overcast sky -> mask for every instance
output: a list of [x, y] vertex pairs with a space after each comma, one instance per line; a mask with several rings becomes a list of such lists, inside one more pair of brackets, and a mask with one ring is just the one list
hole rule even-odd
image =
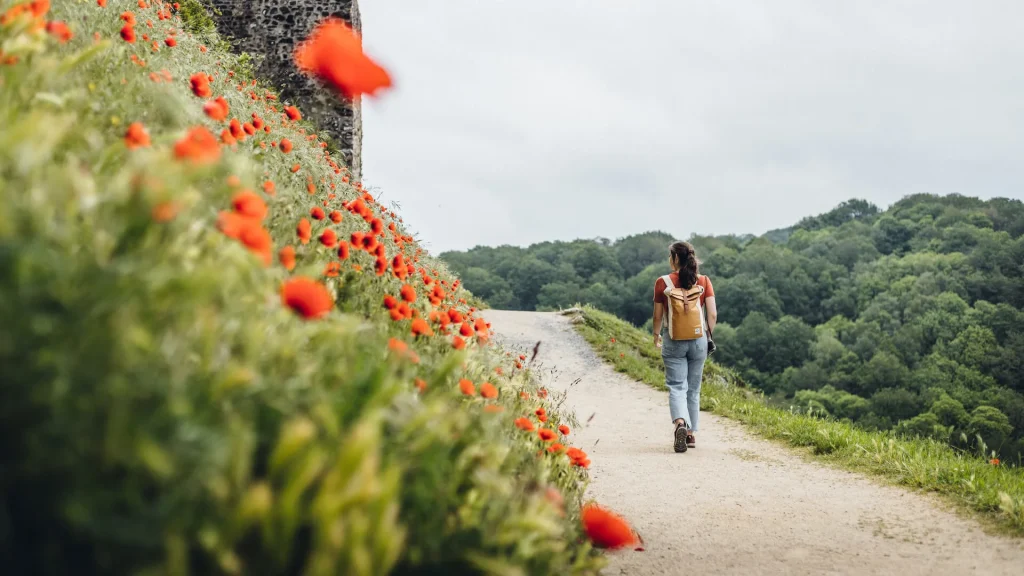
[[660, 228], [684, 239], [693, 233], [762, 233], [829, 209], [849, 197], [865, 198], [884, 207], [907, 194], [922, 192], [1024, 198], [1024, 2], [975, 0], [878, 1], [774, 0], [360, 0], [365, 50], [393, 72], [396, 88], [376, 100], [364, 100], [363, 180], [403, 207], [403, 216], [432, 252], [476, 246], [622, 236]]

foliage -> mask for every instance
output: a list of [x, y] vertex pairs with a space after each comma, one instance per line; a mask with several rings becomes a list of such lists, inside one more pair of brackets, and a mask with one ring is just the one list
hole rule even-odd
[[[900, 424], [931, 412], [932, 403], [944, 395], [956, 399], [969, 413], [983, 406], [1002, 412], [1009, 422], [1009, 431], [982, 426], [984, 446], [1014, 464], [1024, 457], [1024, 417], [1019, 416], [1024, 398], [1024, 202], [1007, 199], [982, 200], [956, 195], [942, 197], [923, 194], [906, 197], [884, 211], [862, 200], [852, 200], [823, 215], [803, 219], [796, 226], [760, 237], [690, 237], [714, 285], [720, 318], [715, 337], [721, 349], [718, 359], [781, 403], [809, 407], [805, 390], [849, 393], [868, 401], [868, 409], [848, 418], [868, 428], [934, 432], [920, 421]], [[527, 298], [501, 300], [500, 307], [555, 309], [583, 301], [640, 326], [649, 326], [654, 279], [667, 271], [667, 247], [673, 237], [654, 231], [614, 242], [585, 241], [546, 243], [524, 248], [480, 248], [441, 255], [457, 272], [474, 269], [466, 284], [487, 301], [495, 288]], [[982, 446], [967, 421], [957, 424], [947, 437], [954, 446]], [[545, 263], [549, 274], [505, 274], [515, 259], [536, 259]], [[604, 269], [598, 280], [592, 264], [600, 262]], [[588, 263], [586, 275], [576, 268], [581, 259]]]
[[[56, 3], [46, 18], [66, 23], [73, 36], [64, 43], [27, 13], [0, 24], [0, 315], [0, 563], [13, 574], [174, 574], [595, 573], [602, 563], [583, 535], [579, 517], [587, 471], [562, 454], [544, 452], [541, 438], [513, 427], [513, 418], [547, 404], [520, 363], [489, 344], [490, 331], [446, 267], [416, 247], [399, 217], [373, 199], [324, 153], [313, 125], [288, 119], [268, 86], [238, 84], [239, 59], [222, 49], [214, 33], [170, 34], [182, 24], [163, 4], [112, 0]], [[211, 97], [224, 96], [235, 119], [266, 118], [267, 129], [236, 143], [194, 149], [182, 136], [200, 126], [219, 132], [228, 122], [204, 116], [204, 101], [191, 92], [210, 75]], [[281, 286], [300, 276], [314, 278], [335, 303], [324, 318], [305, 320], [282, 303]], [[374, 235], [380, 251], [354, 249], [345, 259], [328, 243], [328, 229], [344, 240], [356, 233]], [[313, 220], [309, 244], [298, 241], [295, 225], [319, 207], [339, 208], [340, 221]], [[138, 43], [121, 40], [122, 12], [138, 17]], [[381, 304], [386, 296], [404, 299], [410, 311], [394, 319]], [[574, 424], [552, 401], [547, 425]], [[461, 345], [440, 320], [451, 319], [465, 338]], [[476, 393], [485, 380], [494, 384], [497, 399]], [[285, 136], [295, 145], [287, 154], [271, 144]], [[467, 395], [459, 380], [475, 385]], [[0, 0], [0, 15], [13, 5]]]
[[[867, 408], [863, 398], [833, 388], [807, 393], [808, 407], [800, 410], [775, 406], [760, 392], [749, 389], [736, 373], [709, 360], [706, 365], [700, 408], [746, 423], [756, 434], [797, 447], [807, 447], [815, 457], [842, 467], [879, 476], [895, 484], [940, 494], [957, 505], [980, 514], [1017, 536], [1024, 533], [1024, 468], [994, 464], [982, 449], [972, 452], [952, 448], [940, 437], [945, 423], [968, 417], [962, 406], [956, 409], [956, 401], [944, 395], [936, 404], [940, 410], [915, 417], [900, 426], [914, 428], [913, 435], [899, 435], [890, 431], [868, 431], [851, 423], [847, 417]], [[618, 318], [590, 307], [584, 307], [574, 326], [601, 357], [617, 370], [658, 389], [665, 390], [663, 364], [650, 336]], [[995, 433], [1006, 424], [985, 406], [978, 416], [977, 427], [994, 425]]]
[[211, 15], [212, 11], [216, 10], [211, 4], [204, 3], [204, 0], [180, 0], [177, 12], [183, 23], [194, 33], [212, 33], [215, 29], [215, 23]]

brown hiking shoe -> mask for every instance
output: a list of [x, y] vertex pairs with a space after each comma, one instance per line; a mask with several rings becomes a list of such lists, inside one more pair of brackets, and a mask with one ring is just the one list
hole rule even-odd
[[677, 424], [674, 435], [674, 451], [677, 453], [683, 453], [687, 451], [687, 440], [690, 435], [689, 430], [685, 424]]

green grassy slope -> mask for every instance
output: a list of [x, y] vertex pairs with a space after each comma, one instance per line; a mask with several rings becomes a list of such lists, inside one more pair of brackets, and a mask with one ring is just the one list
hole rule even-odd
[[[732, 372], [709, 361], [706, 366], [700, 408], [746, 423], [757, 434], [795, 447], [808, 448], [815, 457], [845, 468], [878, 476], [896, 484], [940, 494], [962, 508], [976, 512], [1001, 528], [1018, 535], [1024, 535], [1024, 469], [995, 465], [986, 459], [959, 451], [934, 440], [900, 438], [885, 432], [867, 432], [848, 423], [770, 407], [761, 394], [745, 387]], [[611, 315], [586, 306], [575, 326], [600, 356], [617, 370], [658, 389], [665, 389], [662, 359], [650, 335]]]
[[[513, 427], [514, 419], [547, 404], [517, 362], [489, 344], [490, 328], [474, 321], [468, 295], [443, 265], [418, 248], [398, 215], [369, 196], [332, 159], [314, 125], [287, 117], [272, 88], [258, 82], [212, 31], [185, 27], [172, 5], [123, 0], [68, 0], [52, 4], [0, 1], [0, 274], [0, 565], [13, 574], [177, 574], [594, 573], [601, 565], [578, 520], [587, 471], [532, 433]], [[341, 255], [331, 236], [367, 235], [369, 249]], [[218, 143], [231, 118], [252, 125], [251, 134], [233, 144]], [[230, 110], [222, 121], [204, 115], [204, 104], [223, 96]], [[189, 81], [196, 73], [210, 78], [210, 96], [195, 96]], [[310, 280], [305, 295], [281, 291], [300, 275]], [[187, 134], [201, 126], [217, 140], [188, 143]], [[149, 142], [137, 130], [134, 149], [125, 134], [132, 123], [142, 123]], [[119, 35], [127, 20], [136, 20], [134, 44]], [[311, 217], [316, 208], [338, 212], [338, 222]], [[320, 318], [303, 318], [302, 305], [313, 316], [318, 297], [327, 306]], [[572, 418], [550, 411], [545, 429]], [[382, 305], [387, 297], [411, 301], [390, 311]], [[302, 221], [310, 223], [308, 243], [296, 234]], [[202, 21], [197, 3], [189, 1], [192, 21]], [[286, 138], [294, 145], [287, 153], [274, 145]]]

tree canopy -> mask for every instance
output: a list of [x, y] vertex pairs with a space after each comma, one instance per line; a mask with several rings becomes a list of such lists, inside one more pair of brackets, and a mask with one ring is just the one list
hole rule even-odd
[[[919, 194], [903, 198], [884, 211], [863, 200], [849, 200], [827, 213], [802, 219], [796, 225], [760, 236], [690, 236], [702, 261], [701, 271], [714, 282], [720, 322], [715, 334], [720, 352], [715, 358], [739, 371], [745, 380], [772, 395], [774, 399], [854, 421], [863, 426], [941, 439], [968, 449], [986, 448], [1007, 459], [1024, 455], [1024, 204], [1017, 200]], [[650, 325], [654, 281], [668, 270], [668, 246], [676, 237], [660, 230], [611, 241], [602, 239], [544, 243], [526, 247], [483, 247], [440, 255], [464, 280], [465, 286], [496, 308], [548, 310], [587, 302], [639, 326]]]

